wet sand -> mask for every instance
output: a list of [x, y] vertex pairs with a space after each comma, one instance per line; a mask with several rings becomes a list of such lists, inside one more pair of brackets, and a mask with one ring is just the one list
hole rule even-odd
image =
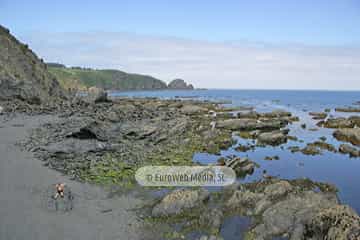
[[[60, 173], [43, 166], [41, 161], [34, 159], [31, 153], [22, 151], [15, 143], [24, 139], [28, 131], [42, 123], [53, 120], [51, 116], [34, 117], [20, 116], [5, 122], [4, 116], [0, 116], [0, 239], [15, 240], [22, 239], [33, 240], [62, 239], [73, 240], [110, 239], [144, 239], [139, 228], [140, 224], [131, 208], [136, 208], [142, 201], [130, 195], [125, 195], [108, 198], [106, 191], [98, 187], [73, 181]], [[51, 184], [64, 181], [71, 189], [75, 197], [73, 210], [68, 213], [51, 211], [44, 205], [44, 194]]]

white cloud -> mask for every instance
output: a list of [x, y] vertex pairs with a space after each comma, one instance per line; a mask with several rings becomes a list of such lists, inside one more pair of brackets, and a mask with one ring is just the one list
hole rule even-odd
[[21, 39], [25, 42], [39, 55], [43, 57], [46, 61], [63, 63], [72, 66], [83, 66], [97, 68], [112, 68], [130, 72], [146, 74], [168, 81], [174, 78], [182, 78], [198, 87], [211, 88], [250, 88], [273, 89], [327, 89], [360, 90], [360, 48], [289, 45], [280, 46], [246, 42], [242, 43], [217, 43], [202, 41], [195, 41], [175, 38], [146, 36], [127, 33], [112, 33], [104, 32], [82, 33], [52, 33], [34, 32], [22, 36]]

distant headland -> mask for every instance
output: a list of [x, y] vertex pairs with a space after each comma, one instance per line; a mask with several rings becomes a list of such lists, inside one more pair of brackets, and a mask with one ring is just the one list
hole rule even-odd
[[188, 84], [182, 79], [174, 79], [169, 84], [159, 79], [147, 75], [128, 73], [119, 70], [111, 69], [96, 69], [80, 67], [67, 67], [63, 64], [59, 63], [47, 63], [48, 69], [58, 80], [65, 89], [72, 89], [85, 90], [91, 87], [96, 87], [108, 90], [117, 90], [121, 91], [132, 90], [157, 90], [170, 89], [179, 90], [177, 89], [186, 90], [193, 90], [194, 88], [192, 84]]

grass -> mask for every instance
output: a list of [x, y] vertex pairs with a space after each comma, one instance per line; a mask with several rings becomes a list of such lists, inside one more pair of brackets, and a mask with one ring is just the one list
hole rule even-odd
[[99, 70], [84, 68], [73, 68], [55, 67], [49, 66], [48, 69], [58, 80], [65, 89], [74, 88], [82, 90], [94, 86], [105, 89], [120, 90], [125, 90], [134, 89], [138, 90], [145, 89], [161, 89], [166, 88], [166, 84], [160, 80], [149, 76], [137, 74], [131, 74], [116, 70]]

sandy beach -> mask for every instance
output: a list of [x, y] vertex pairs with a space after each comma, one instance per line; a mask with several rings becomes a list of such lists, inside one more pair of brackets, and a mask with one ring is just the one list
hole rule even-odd
[[[25, 138], [28, 130], [44, 122], [49, 121], [52, 117], [38, 116], [34, 117], [24, 116], [5, 121], [1, 115], [0, 122], [0, 207], [0, 239], [16, 240], [21, 239], [35, 240], [50, 239], [87, 239], [141, 239], [140, 232], [136, 231], [137, 221], [135, 215], [131, 209], [137, 206], [141, 201], [130, 196], [108, 198], [105, 191], [95, 186], [72, 181], [67, 177], [42, 165], [42, 162], [33, 158], [31, 153], [22, 151], [15, 144]], [[42, 204], [45, 192], [55, 182], [65, 182], [71, 189], [75, 196], [73, 210], [67, 213], [50, 211]]]

